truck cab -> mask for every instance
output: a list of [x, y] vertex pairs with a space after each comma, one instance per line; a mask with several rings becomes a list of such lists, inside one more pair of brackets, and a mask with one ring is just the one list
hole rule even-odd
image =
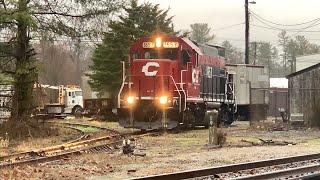
[[83, 105], [83, 96], [82, 91], [80, 88], [76, 87], [68, 87], [68, 85], [65, 89], [65, 93], [64, 98], [65, 96], [64, 104], [65, 106], [64, 113], [68, 113], [67, 114], [71, 113], [73, 114], [78, 111], [82, 111]]

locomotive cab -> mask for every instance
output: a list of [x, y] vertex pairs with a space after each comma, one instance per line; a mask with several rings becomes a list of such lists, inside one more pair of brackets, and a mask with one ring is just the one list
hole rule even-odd
[[204, 54], [213, 52], [211, 50], [215, 47], [205, 46], [201, 49], [202, 46], [198, 45], [186, 38], [182, 38], [173, 36], [163, 36], [159, 37], [150, 37], [142, 38], [133, 44], [130, 49], [129, 56], [129, 66], [123, 78], [123, 82], [118, 95], [118, 104], [119, 122], [122, 127], [132, 127], [140, 129], [155, 129], [166, 128], [170, 129], [180, 125], [207, 125], [204, 119], [204, 115], [208, 108], [218, 108], [228, 100], [231, 96], [227, 96], [227, 90], [228, 76], [224, 68], [225, 64], [224, 59], [218, 55], [217, 47], [216, 57]]

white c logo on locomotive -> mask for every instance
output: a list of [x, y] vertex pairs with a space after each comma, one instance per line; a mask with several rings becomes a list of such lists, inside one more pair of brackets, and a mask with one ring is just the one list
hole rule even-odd
[[192, 69], [192, 82], [195, 83], [199, 83], [199, 71], [196, 69]]
[[155, 62], [149, 62], [145, 64], [142, 68], [142, 72], [144, 72], [145, 76], [154, 76], [156, 75], [158, 71], [157, 70], [153, 71], [150, 72], [149, 69], [149, 67], [160, 67], [159, 63]]

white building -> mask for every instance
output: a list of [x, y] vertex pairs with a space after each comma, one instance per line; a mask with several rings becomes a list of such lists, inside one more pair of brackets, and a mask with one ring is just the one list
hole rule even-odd
[[288, 88], [288, 79], [286, 78], [270, 78], [270, 88]]

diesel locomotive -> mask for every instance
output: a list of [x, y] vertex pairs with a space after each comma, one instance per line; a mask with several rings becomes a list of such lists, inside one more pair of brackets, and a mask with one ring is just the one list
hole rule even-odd
[[219, 113], [218, 117], [220, 123], [226, 124], [230, 124], [234, 121], [236, 110], [236, 106], [234, 93], [233, 74], [228, 74], [224, 54], [224, 49], [220, 47], [206, 44], [198, 44], [186, 38], [166, 35], [156, 35], [154, 36], [141, 38], [132, 44], [129, 53], [129, 65], [123, 64], [123, 81], [118, 96], [118, 106], [119, 124], [124, 127], [130, 127], [144, 130], [165, 128], [170, 129], [179, 126], [185, 127], [196, 126], [209, 126], [207, 112], [217, 108]]

